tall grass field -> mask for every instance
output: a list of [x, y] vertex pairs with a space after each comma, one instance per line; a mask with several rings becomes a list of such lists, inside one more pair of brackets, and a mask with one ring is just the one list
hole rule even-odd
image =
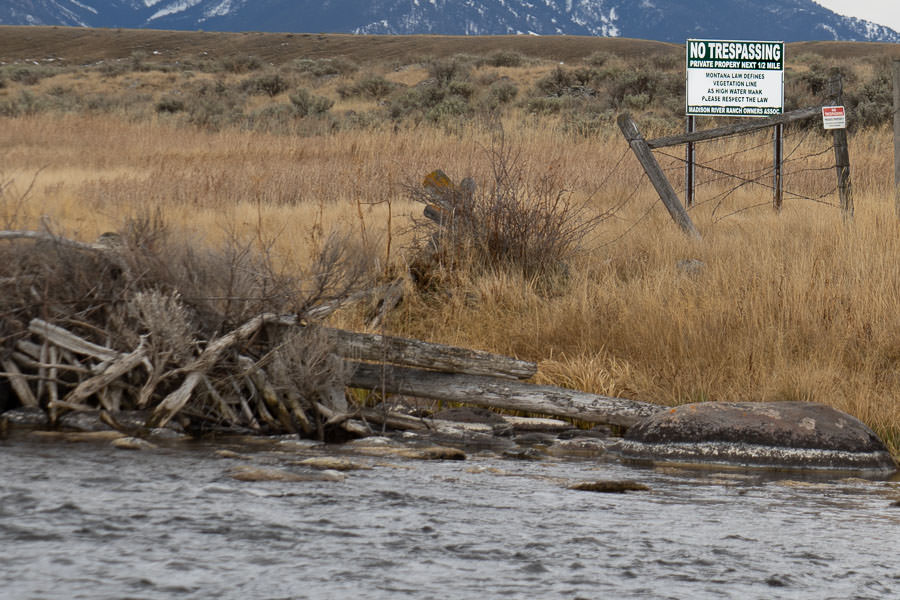
[[[826, 403], [860, 418], [900, 454], [900, 223], [894, 211], [890, 62], [897, 50], [880, 44], [801, 44], [787, 46], [786, 109], [820, 104], [826, 78], [841, 73], [848, 112], [854, 215], [847, 219], [838, 206], [831, 135], [815, 120], [786, 128], [785, 201], [781, 212], [771, 206], [772, 131], [698, 144], [697, 203], [688, 211], [703, 238], [687, 238], [671, 220], [616, 126], [616, 116], [629, 111], [648, 137], [683, 132], [683, 47], [639, 41], [416, 38], [371, 40], [349, 36], [305, 36], [84, 31], [43, 28], [0, 28], [0, 225], [4, 229], [43, 229], [88, 242], [136, 217], [154, 213], [183, 238], [214, 249], [230, 236], [246, 240], [286, 271], [303, 268], [333, 230], [348, 234], [370, 260], [373, 281], [403, 280], [404, 300], [378, 324], [379, 332], [492, 351], [540, 362], [539, 382], [668, 405], [705, 401], [812, 401]], [[462, 240], [426, 257], [433, 224], [423, 217], [422, 178], [439, 168], [456, 184], [470, 176], [487, 207], [513, 196], [519, 207], [542, 201], [559, 227], [541, 235], [562, 236], [566, 241], [525, 265], [515, 252], [482, 251], [477, 239]], [[329, 317], [335, 326], [364, 330], [372, 307], [361, 301]], [[683, 147], [656, 154], [683, 198]], [[534, 231], [500, 223], [500, 233], [530, 244]], [[65, 36], [87, 36], [81, 56]], [[700, 120], [699, 128], [725, 123]]]

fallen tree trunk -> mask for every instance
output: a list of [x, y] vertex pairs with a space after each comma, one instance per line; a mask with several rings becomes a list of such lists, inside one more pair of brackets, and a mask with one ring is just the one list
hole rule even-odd
[[82, 382], [66, 396], [65, 401], [74, 404], [80, 404], [90, 396], [99, 392], [111, 384], [117, 379], [139, 365], [147, 356], [142, 339], [141, 344], [134, 351], [108, 363], [107, 367], [100, 373]]
[[345, 358], [400, 364], [446, 372], [499, 377], [510, 379], [528, 379], [537, 372], [537, 364], [486, 352], [404, 338], [352, 332], [327, 328], [327, 333], [334, 340], [336, 353]]
[[122, 354], [107, 347], [98, 345], [79, 337], [65, 329], [42, 320], [35, 318], [28, 324], [30, 332], [43, 338], [50, 343], [80, 355], [90, 356], [104, 362], [114, 361], [122, 356]]
[[[289, 327], [305, 326], [296, 315], [260, 314], [220, 338], [211, 340], [199, 354], [156, 377], [143, 342], [128, 354], [92, 342], [59, 326], [34, 318], [29, 325], [29, 333], [42, 341], [40, 345], [23, 338], [5, 364], [7, 378], [15, 386], [22, 406], [39, 406], [43, 397], [35, 397], [28, 378], [40, 378], [46, 384], [37, 388], [49, 398], [48, 411], [53, 422], [60, 411], [90, 409], [98, 405], [111, 412], [121, 408], [122, 378], [141, 364], [146, 364], [151, 377], [137, 396], [139, 406], [147, 403], [161, 380], [181, 376], [182, 382], [155, 403], [146, 426], [161, 427], [187, 406], [199, 385], [212, 404], [201, 409], [214, 412], [218, 423], [259, 428], [262, 421], [272, 430], [310, 433], [327, 425], [337, 425], [358, 436], [369, 429], [357, 417], [398, 429], [437, 429], [451, 427], [436, 422], [323, 403], [304, 405], [302, 398], [289, 391], [276, 393], [261, 367], [266, 359], [240, 355], [246, 381], [225, 374], [222, 386], [214, 385], [208, 376], [226, 354], [231, 357], [266, 326]], [[654, 405], [549, 386], [529, 385], [516, 379], [534, 376], [538, 365], [504, 356], [412, 339], [327, 329], [336, 353], [346, 359], [355, 371], [348, 386], [465, 404], [628, 427], [661, 408]], [[243, 412], [239, 416], [217, 387], [230, 393]], [[247, 402], [254, 397], [257, 401], [256, 413]], [[379, 364], [352, 362], [362, 358]], [[62, 394], [59, 385], [67, 387], [69, 393]], [[26, 367], [31, 373], [22, 374], [19, 367]], [[71, 375], [59, 379], [60, 371]]]
[[5, 371], [4, 375], [8, 380], [23, 406], [30, 408], [34, 408], [39, 406], [38, 400], [35, 397], [25, 378], [14, 361], [10, 359], [1, 359], [0, 363]]
[[551, 386], [544, 386], [477, 375], [464, 375], [362, 363], [356, 363], [354, 373], [349, 382], [348, 386], [473, 405], [532, 413], [565, 417], [587, 422], [608, 424], [629, 427], [643, 418], [662, 410], [660, 406], [631, 400], [603, 396]]

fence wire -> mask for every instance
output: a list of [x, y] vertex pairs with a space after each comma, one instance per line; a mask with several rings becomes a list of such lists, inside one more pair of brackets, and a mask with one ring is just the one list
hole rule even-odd
[[[695, 176], [694, 201], [687, 212], [709, 211], [713, 224], [758, 209], [774, 209], [775, 188], [774, 143], [773, 129], [768, 129], [734, 134], [727, 137], [695, 142], [694, 163]], [[782, 190], [782, 208], [794, 203], [811, 203], [831, 208], [840, 208], [833, 141], [831, 137], [817, 136], [815, 127], [785, 127], [782, 136], [783, 148], [781, 166]], [[659, 198], [647, 177], [643, 177], [605, 209], [605, 216], [624, 224], [624, 230], [611, 239], [601, 242], [600, 247], [614, 244], [632, 232], [654, 212], [663, 208]], [[682, 143], [680, 152], [671, 148], [653, 150], [662, 170], [679, 196], [683, 199], [687, 161]], [[627, 145], [612, 168], [608, 170], [596, 189], [600, 190], [624, 172], [623, 163], [632, 152]], [[642, 198], [648, 203], [631, 211], [624, 210], [636, 202], [643, 204]], [[759, 193], [737, 194], [752, 188]], [[743, 138], [746, 145], [733, 149], [742, 142], [735, 138]]]
[[[694, 202], [688, 211], [710, 206], [714, 223], [751, 210], [773, 205], [775, 192], [774, 137], [770, 132], [765, 138], [736, 150], [721, 154], [716, 154], [716, 146], [723, 143], [721, 138], [695, 142], [695, 166]], [[836, 180], [828, 176], [816, 177], [818, 173], [831, 173], [835, 172], [834, 145], [831, 141], [824, 147], [810, 149], [812, 128], [790, 128], [783, 133], [783, 146], [788, 149], [782, 155], [781, 170], [783, 204], [792, 201], [805, 201], [836, 208], [840, 206], [837, 199], [838, 187]], [[667, 160], [663, 170], [674, 184], [684, 185], [686, 157], [658, 148], [654, 154]], [[737, 192], [749, 187], [757, 187], [769, 197], [765, 199], [736, 199]], [[762, 137], [759, 131], [731, 135], [728, 139], [740, 137]], [[766, 160], [760, 160], [760, 150], [769, 147], [773, 151]], [[702, 158], [714, 154], [712, 160]], [[822, 186], [823, 181], [830, 181], [828, 185]]]

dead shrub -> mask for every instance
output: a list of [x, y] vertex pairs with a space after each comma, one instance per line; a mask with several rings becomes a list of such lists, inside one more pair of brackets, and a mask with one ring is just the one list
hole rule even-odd
[[[108, 250], [91, 251], [56, 241], [50, 231], [45, 239], [6, 241], [0, 248], [0, 280], [4, 292], [0, 304], [3, 321], [15, 320], [18, 327], [35, 317], [53, 321], [90, 323], [107, 333], [113, 346], [122, 350], [133, 349], [139, 334], [151, 333], [178, 340], [191, 331], [204, 338], [216, 336], [263, 312], [306, 315], [317, 307], [342, 298], [367, 285], [369, 266], [363, 252], [347, 237], [335, 234], [327, 238], [309, 266], [298, 274], [279, 271], [266, 248], [260, 248], [257, 240], [240, 240], [233, 236], [218, 248], [198, 246], [172, 233], [157, 215], [132, 219], [118, 233], [101, 236], [112, 241]], [[143, 324], [131, 332], [109, 329], [110, 317], [117, 325], [129, 322]]]
[[334, 105], [334, 101], [326, 97], [314, 95], [304, 88], [300, 88], [289, 96], [292, 105], [297, 115], [304, 117], [313, 117], [325, 115]]
[[[369, 287], [369, 252], [362, 251], [347, 237], [336, 234], [325, 237], [306, 269], [289, 273], [277, 268], [269, 250], [272, 245], [259, 236], [247, 241], [232, 236], [218, 248], [202, 246], [172, 232], [157, 213], [130, 219], [119, 231], [103, 234], [94, 245], [76, 242], [54, 235], [49, 227], [43, 232], [16, 232], [0, 243], [0, 332], [6, 352], [12, 352], [17, 341], [29, 337], [28, 324], [36, 318], [58, 325], [88, 340], [125, 353], [142, 346], [151, 365], [149, 374], [134, 373], [132, 393], [117, 401], [123, 410], [153, 408], [180, 384], [184, 372], [212, 343], [261, 315], [291, 315], [295, 322], [312, 324], [356, 292]], [[309, 377], [301, 387], [307, 395], [330, 394], [348, 376], [343, 361], [332, 356], [326, 343], [306, 331], [293, 337], [277, 327], [240, 343], [214, 363], [204, 367], [207, 390], [193, 395], [181, 411], [199, 432], [222, 425], [245, 426], [248, 421], [233, 418], [245, 392], [240, 375], [242, 361], [262, 362], [274, 343], [278, 348], [274, 355], [285, 385], [301, 386], [298, 378]], [[70, 372], [59, 374], [60, 385], [73, 386], [79, 383]], [[285, 431], [281, 421], [263, 421], [270, 431]], [[90, 397], [86, 407], [100, 407], [100, 397]]]
[[337, 393], [342, 395], [352, 373], [352, 367], [334, 353], [334, 344], [326, 331], [319, 327], [307, 327], [302, 329], [287, 331], [273, 354], [268, 371], [275, 385], [285, 393], [295, 393], [308, 404], [314, 402], [331, 403], [331, 394]]
[[[426, 186], [407, 186], [413, 198], [431, 208], [432, 220], [415, 223], [420, 259], [425, 256], [427, 264], [451, 270], [475, 268], [479, 270], [514, 269], [527, 279], [544, 279], [566, 273], [567, 264], [579, 250], [586, 235], [608, 216], [590, 211], [584, 202], [575, 202], [567, 191], [562, 188], [553, 169], [535, 179], [527, 177], [533, 168], [520, 152], [508, 146], [501, 134], [486, 152], [490, 163], [491, 180], [478, 188], [470, 178], [455, 186], [450, 181]], [[414, 261], [421, 268], [422, 260]], [[436, 228], [433, 220], [440, 220]]]
[[240, 85], [240, 89], [247, 94], [256, 95], [266, 95], [270, 97], [274, 97], [283, 92], [287, 91], [291, 85], [279, 73], [267, 73], [256, 77], [251, 77], [244, 80]]
[[261, 69], [264, 63], [257, 57], [250, 55], [234, 55], [222, 59], [219, 66], [221, 70], [236, 74], [241, 74]]

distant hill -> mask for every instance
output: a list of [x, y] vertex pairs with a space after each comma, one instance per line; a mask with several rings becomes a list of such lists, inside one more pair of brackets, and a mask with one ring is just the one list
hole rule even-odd
[[[486, 55], [499, 51], [515, 52], [535, 58], [572, 63], [578, 62], [599, 51], [627, 58], [665, 55], [676, 61], [684, 61], [684, 45], [648, 40], [578, 36], [387, 36], [364, 36], [345, 34], [292, 34], [171, 31], [143, 29], [101, 29], [72, 27], [0, 26], [0, 64], [7, 62], [60, 60], [64, 63], [85, 63], [109, 59], [126, 59], [136, 54], [162, 61], [206, 57], [218, 59], [231, 56], [254, 56], [273, 64], [282, 64], [299, 58], [322, 58], [345, 57], [360, 65], [394, 62], [401, 64], [415, 63], [426, 57], [448, 57], [459, 54]], [[791, 42], [786, 50], [788, 58], [809, 54], [846, 61], [900, 58], [900, 44], [857, 42], [826, 42]]]
[[809, 0], [542, 0], [325, 0], [8, 0], [0, 4], [0, 25], [55, 25], [109, 28], [145, 28], [175, 30], [238, 31], [317, 33], [487, 35], [567, 35], [635, 38], [682, 43], [686, 38], [753, 39], [793, 41], [836, 40], [900, 42], [899, 32], [871, 22], [839, 15]]

